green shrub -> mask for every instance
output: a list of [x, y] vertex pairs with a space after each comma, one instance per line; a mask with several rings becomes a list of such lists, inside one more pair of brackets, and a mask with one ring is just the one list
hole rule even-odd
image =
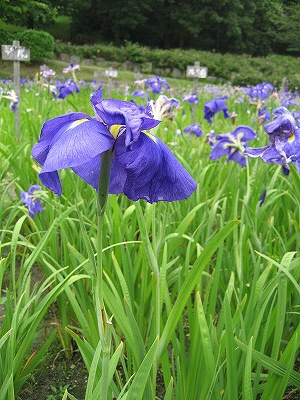
[[30, 49], [30, 57], [31, 61], [43, 61], [44, 58], [50, 58], [53, 56], [54, 44], [54, 38], [48, 33], [43, 31], [31, 30], [26, 30], [17, 33], [15, 40], [19, 40], [21, 45]]
[[4, 28], [0, 23], [0, 44], [12, 44], [13, 40], [17, 40], [21, 43], [19, 44], [30, 49], [30, 57], [31, 61], [43, 61], [44, 58], [50, 58], [53, 56], [54, 46], [54, 38], [48, 33], [43, 31], [31, 30], [23, 30], [23, 28], [10, 27], [10, 26], [6, 24]]
[[284, 76], [289, 79], [291, 91], [300, 86], [300, 65], [299, 61], [296, 57], [286, 56], [272, 55], [265, 57], [253, 57], [249, 55], [237, 55], [216, 53], [205, 51], [174, 49], [170, 50], [152, 49], [140, 45], [135, 43], [125, 42], [125, 45], [118, 47], [111, 44], [101, 44], [77, 46], [64, 43], [57, 43], [55, 49], [56, 54], [65, 53], [71, 55], [77, 55], [83, 58], [97, 59], [101, 57], [108, 61], [114, 61], [122, 63], [127, 60], [140, 64], [142, 72], [146, 73], [146, 63], [151, 62], [154, 69], [159, 69], [166, 78], [173, 68], [178, 68], [184, 74], [188, 65], [193, 65], [195, 61], [199, 61], [201, 65], [208, 67], [208, 75], [216, 77], [220, 81], [229, 81], [234, 85], [254, 85], [263, 81], [267, 81], [280, 88]]

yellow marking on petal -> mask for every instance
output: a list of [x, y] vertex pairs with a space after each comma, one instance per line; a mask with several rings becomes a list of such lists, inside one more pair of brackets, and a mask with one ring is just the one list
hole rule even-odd
[[288, 142], [293, 142], [295, 140], [295, 136], [293, 134], [292, 136], [288, 138]]
[[77, 120], [71, 123], [69, 127], [65, 130], [67, 131], [71, 129], [73, 129], [83, 123], [89, 120], [86, 118], [82, 118], [84, 119]]
[[121, 127], [123, 126], [121, 125], [116, 125], [118, 124], [114, 125], [113, 125], [109, 128], [110, 132], [114, 137], [116, 139]]
[[39, 165], [33, 164], [32, 163], [32, 167], [36, 173], [37, 172], [39, 174], [41, 170], [41, 167], [37, 166]]
[[154, 136], [147, 132], [142, 131], [142, 133], [144, 133], [146, 135], [156, 143], [157, 143], [157, 141], [155, 137], [156, 136]]

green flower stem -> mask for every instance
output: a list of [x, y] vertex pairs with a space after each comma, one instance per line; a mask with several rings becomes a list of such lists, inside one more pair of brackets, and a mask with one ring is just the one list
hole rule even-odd
[[94, 294], [98, 327], [100, 338], [102, 345], [102, 351], [103, 355], [102, 360], [102, 392], [101, 399], [106, 400], [108, 393], [108, 379], [110, 355], [110, 328], [107, 323], [107, 319], [103, 297], [103, 287], [102, 283], [103, 275], [103, 260], [102, 256], [103, 244], [102, 237], [103, 239], [103, 227], [104, 215], [106, 207], [108, 192], [112, 159], [112, 150], [108, 150], [101, 154], [101, 162], [98, 186], [97, 207], [98, 213], [97, 217], [98, 221], [97, 232], [97, 243], [96, 247], [97, 253], [97, 262], [96, 277], [94, 280]]

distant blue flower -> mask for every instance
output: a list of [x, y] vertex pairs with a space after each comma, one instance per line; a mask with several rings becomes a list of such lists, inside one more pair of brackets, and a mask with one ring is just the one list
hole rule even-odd
[[260, 107], [258, 111], [258, 115], [260, 123], [261, 124], [262, 124], [271, 119], [270, 113], [267, 111], [267, 107], [265, 106], [261, 108]]
[[58, 93], [56, 96], [58, 98], [63, 99], [67, 96], [72, 94], [74, 92], [79, 93], [80, 91], [76, 84], [73, 80], [68, 80], [66, 83], [59, 85], [58, 84], [56, 88]]
[[217, 142], [216, 135], [215, 136], [215, 132], [216, 131], [212, 130], [206, 135], [206, 139], [209, 143], [209, 145], [213, 147]]
[[63, 73], [74, 73], [75, 71], [80, 69], [80, 67], [77, 63], [77, 65], [75, 65], [71, 62], [69, 66], [65, 68], [63, 68]]
[[246, 164], [246, 160], [244, 156], [244, 151], [247, 146], [247, 142], [256, 138], [256, 135], [252, 128], [247, 126], [238, 126], [232, 133], [220, 134], [216, 136], [216, 144], [213, 146], [210, 157], [213, 161], [223, 156], [228, 156], [227, 162], [232, 160], [238, 163], [245, 168]]
[[186, 101], [190, 104], [197, 104], [199, 101], [199, 99], [196, 93], [194, 92], [193, 92], [189, 93], [190, 94], [184, 96], [182, 100], [185, 101]]
[[12, 90], [8, 92], [7, 95], [3, 95], [2, 97], [7, 99], [10, 100], [10, 107], [11, 111], [15, 112], [16, 110], [17, 105], [19, 102], [19, 98], [16, 94], [14, 90]]
[[152, 90], [153, 93], [157, 94], [161, 93], [163, 86], [168, 89], [170, 89], [170, 86], [167, 81], [159, 76], [151, 78], [150, 78], [145, 81], [145, 86], [150, 86]]
[[203, 131], [202, 131], [200, 123], [194, 123], [196, 124], [188, 125], [184, 130], [184, 132], [189, 134], [190, 135], [194, 135], [198, 137], [202, 136], [203, 135]]
[[53, 70], [48, 68], [45, 70], [40, 72], [40, 75], [46, 80], [48, 80], [54, 76], [55, 76], [56, 72]]
[[273, 110], [273, 121], [265, 125], [265, 131], [268, 132], [270, 144], [261, 148], [247, 148], [245, 154], [250, 157], [255, 158], [260, 157], [265, 162], [270, 163], [281, 164], [284, 172], [287, 176], [289, 173], [289, 164], [294, 164], [300, 173], [300, 129], [296, 127], [296, 122], [292, 114], [284, 107], [280, 107]]
[[268, 98], [274, 89], [274, 86], [267, 82], [263, 82], [263, 83], [258, 84], [255, 86], [251, 87], [248, 91], [248, 93], [249, 97], [254, 98], [258, 98], [262, 100]]
[[145, 98], [143, 97], [145, 97], [144, 91], [142, 90], [138, 90], [140, 89], [134, 91], [134, 93], [133, 91], [131, 95], [135, 97]]
[[296, 125], [299, 126], [300, 124], [300, 111], [294, 111], [290, 113], [293, 115], [293, 116], [296, 122]]
[[224, 96], [220, 98], [216, 98], [205, 103], [204, 108], [204, 119], [206, 119], [211, 125], [212, 121], [211, 119], [218, 111], [223, 111], [224, 116], [225, 118], [229, 118], [228, 109], [226, 106], [226, 100], [229, 96]]
[[35, 197], [35, 192], [41, 190], [41, 187], [38, 185], [33, 185], [29, 187], [28, 192], [22, 191], [20, 192], [20, 196], [22, 200], [22, 204], [28, 207], [30, 217], [33, 218], [35, 214], [43, 211], [43, 207], [40, 200], [39, 199]]
[[295, 99], [291, 98], [286, 98], [281, 100], [281, 105], [285, 107], [291, 106], [295, 106], [297, 105]]
[[144, 199], [149, 202], [181, 200], [189, 197], [197, 187], [196, 183], [174, 156], [167, 146], [156, 137], [144, 131], [155, 127], [160, 122], [152, 118], [148, 108], [139, 108], [133, 103], [120, 100], [102, 99], [102, 91], [99, 90], [93, 94], [91, 101], [96, 118], [79, 112], [63, 115], [48, 121], [43, 126], [40, 139], [32, 150], [33, 157], [42, 167], [39, 177], [44, 185], [57, 194], [61, 195], [62, 189], [58, 174], [58, 170], [70, 168], [80, 177], [97, 190], [100, 170], [101, 154], [108, 150], [113, 150], [113, 158], [110, 178], [109, 193], [116, 194], [124, 193], [130, 200]]

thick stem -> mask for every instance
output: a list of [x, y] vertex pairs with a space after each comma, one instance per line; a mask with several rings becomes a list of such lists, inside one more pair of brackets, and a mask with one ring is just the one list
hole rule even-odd
[[103, 244], [102, 237], [103, 239], [103, 227], [104, 215], [106, 207], [110, 177], [112, 158], [112, 151], [109, 150], [101, 154], [101, 161], [98, 185], [97, 206], [98, 213], [97, 218], [97, 242], [96, 246], [97, 254], [97, 265], [96, 276], [94, 280], [94, 296], [99, 334], [102, 345], [103, 358], [102, 361], [102, 399], [106, 400], [108, 392], [108, 377], [109, 365], [110, 343], [110, 331], [107, 327], [107, 319], [103, 297], [103, 286], [102, 282], [103, 276], [103, 260], [102, 256]]
[[97, 243], [97, 262], [96, 285], [96, 296], [97, 314], [100, 310], [100, 318], [98, 318], [98, 325], [102, 325], [105, 333], [106, 325], [106, 315], [104, 307], [103, 296], [102, 277], [103, 279], [103, 267], [102, 250], [103, 244], [102, 240], [103, 226], [104, 215], [106, 207], [108, 192], [112, 159], [112, 154], [111, 149], [101, 154], [101, 161], [99, 178], [98, 185], [97, 207], [98, 211]]

